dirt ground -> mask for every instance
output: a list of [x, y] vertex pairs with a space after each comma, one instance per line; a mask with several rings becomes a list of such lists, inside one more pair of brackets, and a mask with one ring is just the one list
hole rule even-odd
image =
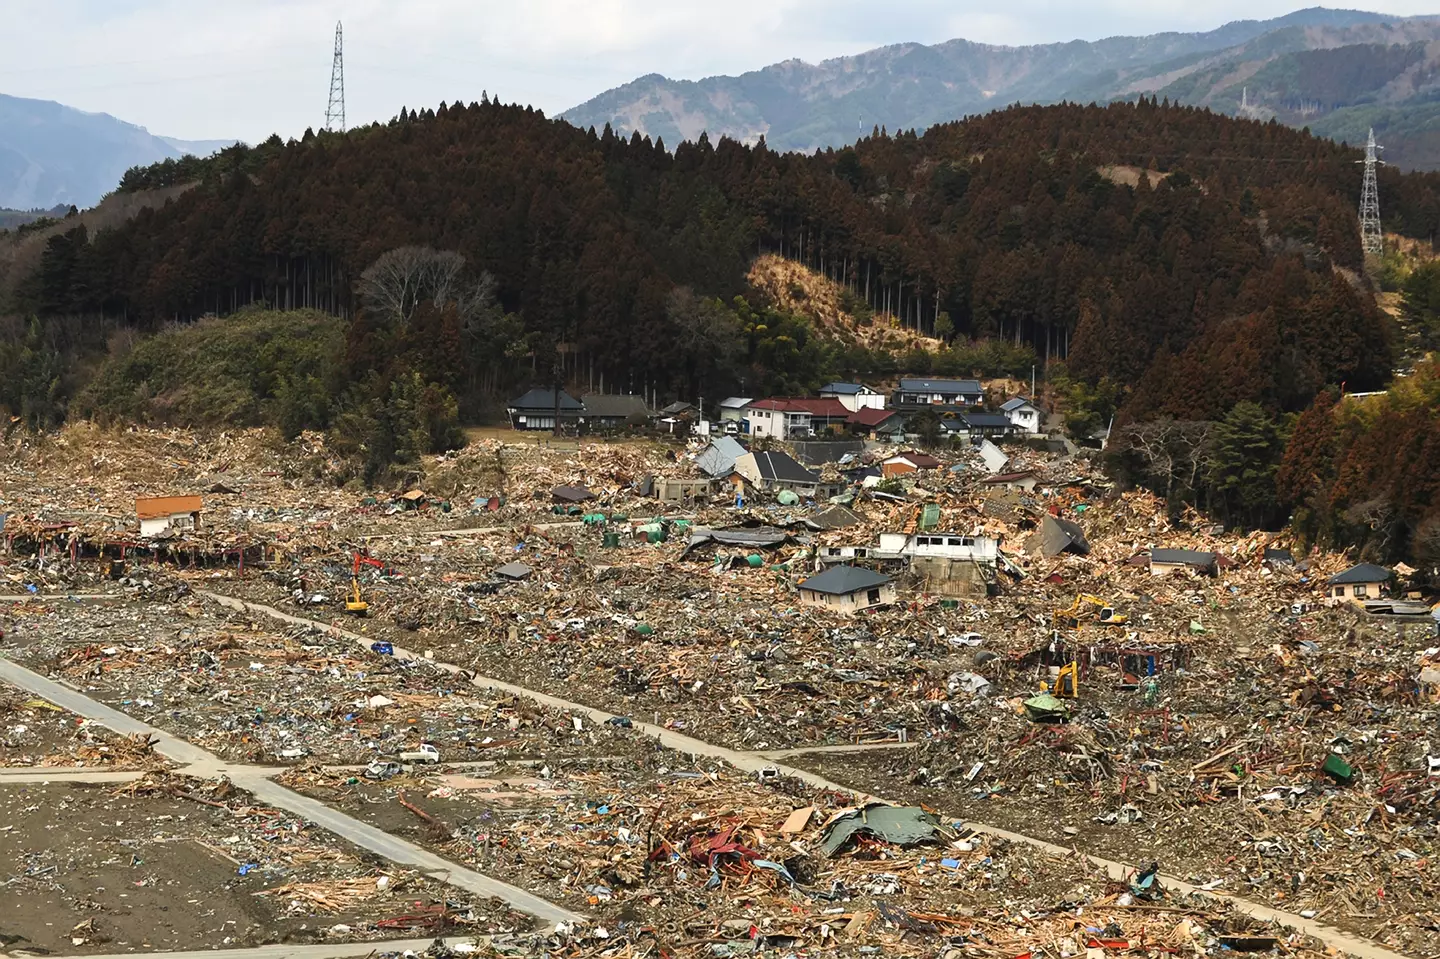
[[[318, 940], [395, 937], [374, 923], [430, 906], [444, 897], [443, 887], [361, 859], [338, 845], [307, 834], [303, 843], [286, 836], [291, 825], [276, 817], [258, 825], [239, 821], [228, 812], [187, 800], [161, 796], [125, 796], [113, 785], [0, 786], [0, 860], [6, 864], [0, 918], [0, 940], [9, 948], [72, 954], [175, 950]], [[272, 891], [297, 882], [329, 881], [343, 875], [364, 889], [362, 900], [334, 909]], [[384, 876], [387, 889], [378, 892], [376, 883]]]

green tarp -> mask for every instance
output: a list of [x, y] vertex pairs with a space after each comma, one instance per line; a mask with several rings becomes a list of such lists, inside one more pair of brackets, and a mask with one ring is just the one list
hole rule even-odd
[[837, 855], [856, 835], [871, 835], [890, 843], [904, 847], [926, 842], [944, 842], [952, 837], [941, 826], [937, 817], [918, 807], [889, 805], [881, 803], [871, 803], [833, 820], [825, 829], [821, 838], [821, 850], [826, 857]]
[[1023, 706], [1029, 718], [1038, 722], [1063, 722], [1069, 718], [1070, 709], [1067, 704], [1049, 693], [1043, 693], [1024, 701]]

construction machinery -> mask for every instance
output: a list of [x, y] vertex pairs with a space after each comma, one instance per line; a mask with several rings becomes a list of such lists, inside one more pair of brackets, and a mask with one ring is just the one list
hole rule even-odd
[[1111, 626], [1124, 626], [1128, 621], [1128, 617], [1117, 613], [1113, 608], [1098, 597], [1088, 594], [1079, 594], [1068, 609], [1054, 611], [1052, 618], [1054, 629], [1078, 629], [1082, 623], [1092, 619], [1102, 625]]
[[1077, 698], [1079, 678], [1078, 671], [1078, 661], [1072, 661], [1060, 668], [1053, 685], [1048, 691], [1057, 698]]
[[1042, 652], [1038, 668], [1054, 677], [1052, 683], [1046, 678], [1040, 678], [1039, 687], [1043, 692], [1057, 698], [1073, 699], [1078, 698], [1079, 680], [1079, 662], [1074, 653], [1068, 649], [1064, 635], [1058, 629], [1052, 633], [1048, 647]]
[[345, 609], [348, 614], [359, 616], [368, 616], [369, 604], [363, 598], [358, 577], [363, 565], [383, 569], [384, 563], [357, 551], [353, 554], [354, 562], [352, 573], [352, 579], [346, 600]]

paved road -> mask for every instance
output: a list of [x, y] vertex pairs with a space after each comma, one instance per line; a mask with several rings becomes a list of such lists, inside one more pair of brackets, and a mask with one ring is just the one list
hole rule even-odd
[[53, 681], [11, 661], [0, 658], [0, 679], [123, 734], [148, 735], [156, 739], [155, 752], [183, 766], [185, 774], [208, 778], [225, 774], [240, 788], [250, 792], [265, 803], [293, 813], [395, 863], [415, 868], [429, 876], [482, 896], [499, 898], [548, 924], [579, 918], [573, 913], [517, 887], [499, 881], [460, 866], [271, 781], [268, 777], [277, 770], [229, 763], [188, 742], [110, 708], [69, 687]]
[[122, 600], [126, 598], [124, 594], [6, 594], [0, 595], [0, 602], [13, 603], [55, 601], [72, 601], [93, 602]]
[[[1276, 921], [1321, 940], [1328, 945], [1362, 959], [1406, 959], [1402, 955], [1373, 942], [1297, 914], [1278, 910], [1257, 902], [1200, 889], [1177, 877], [1162, 874], [1159, 879], [1167, 888], [1186, 893], [1199, 893], [1229, 902], [1236, 909], [1262, 921]], [[854, 794], [858, 801], [883, 800], [800, 768], [781, 764], [761, 754], [728, 749], [649, 723], [631, 719], [635, 729], [656, 738], [660, 744], [683, 753], [722, 760], [739, 769], [756, 772], [769, 766], [818, 788]], [[497, 679], [477, 675], [451, 664], [428, 660], [432, 665], [457, 675], [467, 676], [474, 686], [504, 691], [602, 723], [616, 714], [531, 690]], [[373, 638], [320, 622], [301, 618], [262, 604], [251, 603], [211, 592], [199, 593], [228, 608], [266, 615], [284, 622], [319, 628], [338, 638], [348, 639], [368, 651]], [[1062, 858], [1074, 857], [1078, 851], [998, 827], [966, 820], [968, 828], [1019, 843], [1024, 843]], [[1137, 870], [1137, 866], [1080, 853], [1115, 879], [1125, 879]], [[394, 648], [396, 659], [424, 659], [398, 646]]]
[[122, 771], [81, 767], [0, 767], [0, 785], [76, 782], [91, 783], [119, 783], [136, 781], [146, 774], [142, 771]]
[[812, 754], [845, 754], [876, 751], [884, 751], [913, 748], [919, 743], [912, 741], [908, 742], [861, 743], [798, 747], [782, 749], [751, 751], [749, 754], [772, 760]]
[[[82, 959], [134, 959], [138, 956], [152, 955], [166, 959], [344, 959], [355, 956], [366, 956], [372, 953], [401, 953], [407, 951], [422, 952], [431, 945], [434, 939], [408, 939], [400, 940], [306, 945], [281, 944], [239, 949], [164, 952], [160, 953], [132, 953], [104, 955], [88, 955]], [[450, 939], [452, 943], [474, 940]], [[70, 959], [66, 957], [52, 956], [48, 959]]]

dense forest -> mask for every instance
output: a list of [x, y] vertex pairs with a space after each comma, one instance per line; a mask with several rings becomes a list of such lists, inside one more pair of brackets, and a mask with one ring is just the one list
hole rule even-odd
[[[131, 170], [120, 190], [147, 190], [199, 179], [202, 185], [111, 230], [55, 232], [34, 270], [10, 280], [12, 314], [39, 318], [23, 330], [29, 359], [81, 348], [89, 331], [150, 333], [171, 324], [253, 308], [319, 310], [345, 321], [345, 346], [332, 383], [315, 379], [316, 401], [289, 400], [297, 425], [328, 426], [347, 406], [319, 400], [345, 388], [351, 405], [384, 404], [398, 383], [438, 388], [470, 416], [522, 386], [560, 376], [570, 383], [681, 398], [811, 388], [828, 377], [883, 375], [908, 368], [962, 373], [973, 339], [1003, 340], [1034, 353], [1091, 417], [1125, 427], [1154, 421], [1221, 422], [1242, 403], [1283, 424], [1328, 387], [1383, 388], [1393, 367], [1394, 335], [1366, 280], [1353, 207], [1360, 185], [1359, 153], [1299, 131], [1144, 99], [1110, 106], [1018, 107], [916, 133], [877, 130], [851, 147], [805, 156], [722, 140], [677, 145], [575, 128], [525, 108], [488, 101], [401, 114], [386, 125], [225, 150], [214, 158]], [[745, 288], [746, 266], [761, 251], [793, 258], [844, 285], [862, 312], [946, 338], [960, 349], [895, 359], [826, 342], [800, 318], [776, 313]], [[1440, 225], [1440, 177], [1384, 170], [1380, 179], [1387, 229], [1432, 242]], [[394, 296], [416, 256], [443, 263], [443, 271]], [[34, 379], [11, 349], [10, 371]], [[1235, 507], [1258, 522], [1266, 509]]]

